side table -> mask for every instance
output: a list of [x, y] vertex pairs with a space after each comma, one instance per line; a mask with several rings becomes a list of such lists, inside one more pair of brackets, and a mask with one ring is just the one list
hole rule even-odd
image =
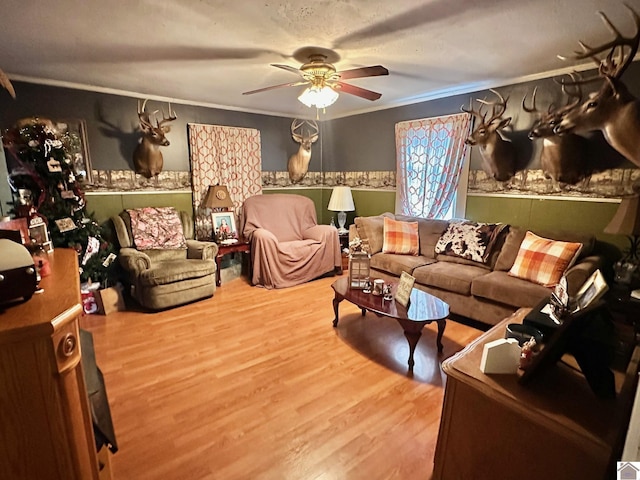
[[[236, 243], [228, 244], [218, 244], [218, 252], [215, 259], [217, 268], [216, 273], [216, 286], [221, 286], [221, 263], [222, 259], [225, 255], [239, 253], [244, 253], [248, 255], [250, 254], [250, 244], [247, 239], [240, 237]], [[248, 271], [249, 276], [251, 276], [251, 263], [250, 259], [247, 259]]]
[[640, 300], [634, 298], [630, 296], [631, 289], [628, 287], [623, 287], [614, 285], [607, 293], [605, 299], [607, 303], [607, 307], [615, 322], [633, 327], [633, 332], [636, 343], [640, 343]]

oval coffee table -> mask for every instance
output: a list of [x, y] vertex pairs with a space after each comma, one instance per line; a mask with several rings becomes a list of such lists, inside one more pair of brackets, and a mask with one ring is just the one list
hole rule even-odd
[[[413, 372], [415, 348], [420, 338], [424, 326], [433, 322], [438, 324], [438, 332], [436, 342], [439, 354], [443, 351], [442, 337], [446, 326], [446, 319], [449, 314], [449, 305], [435, 296], [415, 288], [411, 291], [410, 302], [406, 308], [393, 299], [388, 301], [379, 296], [349, 287], [349, 278], [346, 276], [339, 279], [332, 284], [335, 295], [333, 302], [335, 316], [332, 326], [337, 327], [339, 318], [338, 309], [340, 301], [346, 300], [361, 308], [363, 317], [368, 309], [376, 315], [395, 319], [402, 327], [409, 344], [410, 351], [408, 360], [409, 372]], [[389, 277], [382, 274], [374, 278], [381, 278], [386, 282], [392, 283], [392, 295], [395, 295], [399, 279], [395, 277]]]

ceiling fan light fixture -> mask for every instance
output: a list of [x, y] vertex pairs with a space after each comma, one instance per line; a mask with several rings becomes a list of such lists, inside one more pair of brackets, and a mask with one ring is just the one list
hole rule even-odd
[[319, 86], [313, 85], [306, 88], [298, 98], [299, 101], [308, 107], [314, 106], [319, 109], [325, 108], [335, 103], [339, 96], [339, 94], [332, 88], [326, 85], [324, 86]]

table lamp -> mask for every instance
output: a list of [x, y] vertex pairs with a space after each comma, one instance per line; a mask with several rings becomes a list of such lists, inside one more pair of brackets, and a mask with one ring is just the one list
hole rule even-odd
[[603, 232], [618, 235], [627, 235], [630, 241], [630, 246], [625, 256], [614, 265], [615, 274], [617, 282], [626, 284], [631, 283], [632, 278], [637, 269], [640, 262], [638, 249], [640, 245], [640, 195], [631, 197], [623, 198], [614, 216], [608, 225], [605, 228]]
[[328, 210], [338, 212], [338, 223], [339, 225], [338, 234], [344, 234], [349, 232], [345, 227], [346, 219], [346, 211], [354, 211], [355, 208], [350, 187], [346, 186], [338, 186], [333, 188], [332, 194], [329, 201]]
[[230, 197], [227, 187], [222, 185], [216, 185], [214, 186], [209, 186], [206, 194], [201, 204], [202, 207], [210, 208], [215, 211], [226, 211], [233, 208], [233, 203]]

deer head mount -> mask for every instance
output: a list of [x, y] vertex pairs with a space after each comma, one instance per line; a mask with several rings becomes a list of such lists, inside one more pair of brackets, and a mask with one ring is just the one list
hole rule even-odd
[[291, 125], [291, 132], [293, 140], [300, 144], [298, 151], [288, 159], [288, 170], [290, 178], [293, 183], [299, 182], [303, 179], [307, 172], [311, 156], [311, 150], [312, 144], [318, 140], [319, 134], [319, 129], [317, 123], [312, 120], [302, 120], [294, 119]]
[[[590, 94], [586, 100], [565, 112], [560, 122], [554, 129], [555, 133], [561, 135], [573, 132], [578, 133], [600, 130], [609, 144], [631, 162], [640, 167], [640, 103], [628, 90], [622, 82], [621, 77], [636, 55], [640, 41], [640, 16], [630, 6], [625, 4], [634, 19], [637, 33], [632, 37], [624, 37], [610, 21], [604, 13], [598, 12], [603, 21], [614, 35], [614, 39], [592, 49], [582, 42], [578, 42], [583, 50], [570, 57], [574, 59], [592, 58], [598, 66], [598, 77], [571, 83], [584, 83], [600, 79], [602, 80], [601, 88], [596, 92]], [[606, 52], [604, 58], [597, 57]], [[564, 60], [568, 57], [558, 56]]]
[[582, 95], [579, 87], [574, 91], [568, 91], [563, 83], [562, 90], [568, 97], [566, 105], [556, 108], [551, 103], [546, 112], [538, 110], [536, 106], [536, 99], [537, 87], [533, 90], [531, 107], [526, 106], [526, 94], [522, 101], [522, 109], [529, 113], [535, 114], [537, 118], [528, 135], [531, 140], [542, 139], [542, 149], [540, 155], [540, 163], [545, 177], [561, 184], [575, 184], [590, 177], [591, 169], [586, 158], [587, 141], [584, 137], [574, 134], [559, 136], [554, 133], [554, 129], [560, 122], [565, 112], [573, 108], [580, 103]]
[[[473, 110], [471, 101], [469, 109], [461, 106], [462, 111], [473, 115], [476, 119], [476, 127], [469, 137], [464, 141], [467, 145], [479, 147], [483, 162], [484, 169], [490, 176], [498, 181], [507, 181], [515, 175], [516, 151], [511, 141], [504, 136], [502, 130], [510, 124], [512, 117], [501, 118], [505, 111], [508, 98], [504, 99], [496, 90], [489, 90], [499, 98], [497, 102], [489, 102], [485, 100], [476, 99], [481, 105], [478, 110]], [[487, 112], [481, 111], [485, 105], [490, 105], [492, 109], [491, 118], [486, 119]]]
[[[163, 157], [159, 147], [164, 146], [168, 146], [170, 143], [166, 136], [170, 129], [169, 123], [177, 118], [176, 113], [172, 111], [170, 102], [168, 105], [168, 113], [166, 117], [162, 108], [162, 120], [158, 120], [157, 116], [158, 110], [154, 111], [150, 113], [145, 110], [148, 99], [145, 99], [142, 104], [138, 99], [138, 115], [142, 136], [133, 154], [135, 172], [147, 178], [155, 177], [162, 171], [163, 165]], [[153, 115], [153, 121], [149, 117]]]

